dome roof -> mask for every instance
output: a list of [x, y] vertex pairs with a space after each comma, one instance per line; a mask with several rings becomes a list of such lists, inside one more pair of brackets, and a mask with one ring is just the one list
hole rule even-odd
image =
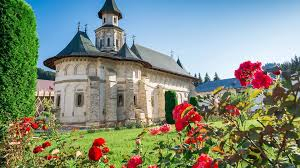
[[118, 19], [122, 19], [122, 14], [120, 10], [118, 8], [115, 2], [115, 0], [106, 0], [104, 5], [100, 11], [98, 13], [99, 18], [102, 19], [103, 14], [106, 13], [111, 13], [116, 15], [120, 18]]

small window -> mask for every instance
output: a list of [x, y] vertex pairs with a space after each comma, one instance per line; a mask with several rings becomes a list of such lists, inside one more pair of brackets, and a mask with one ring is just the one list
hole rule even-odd
[[116, 47], [119, 48], [119, 41], [120, 40], [116, 39]]
[[60, 108], [58, 107], [60, 107], [61, 96], [59, 95], [57, 95], [56, 102], [56, 107]]
[[134, 96], [134, 104], [136, 107], [137, 103], [137, 98], [135, 94]]
[[77, 107], [82, 107], [84, 104], [84, 97], [83, 93], [76, 93], [75, 102]]
[[100, 48], [102, 48], [103, 44], [103, 40], [101, 38], [100, 43]]
[[106, 18], [103, 19], [104, 23], [106, 23]]
[[118, 97], [118, 107], [122, 107], [124, 105], [124, 101], [123, 94], [119, 94]]
[[117, 18], [115, 16], [114, 18], [114, 22], [116, 25], [117, 21]]
[[110, 47], [110, 38], [108, 38], [107, 41], [107, 46]]

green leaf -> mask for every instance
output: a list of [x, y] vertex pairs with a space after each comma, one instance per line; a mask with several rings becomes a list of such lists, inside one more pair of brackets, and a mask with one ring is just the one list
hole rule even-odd
[[223, 86], [221, 87], [219, 87], [212, 92], [213, 95], [215, 95], [221, 92], [224, 88]]

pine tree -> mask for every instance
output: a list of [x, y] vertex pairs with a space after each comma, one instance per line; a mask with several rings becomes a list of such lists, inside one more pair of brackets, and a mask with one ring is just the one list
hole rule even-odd
[[217, 73], [215, 73], [214, 77], [214, 81], [220, 80], [220, 79]]
[[207, 72], [204, 79], [204, 83], [211, 81], [210, 77], [209, 76]]
[[198, 74], [199, 84], [202, 84], [203, 82], [203, 80], [200, 73]]

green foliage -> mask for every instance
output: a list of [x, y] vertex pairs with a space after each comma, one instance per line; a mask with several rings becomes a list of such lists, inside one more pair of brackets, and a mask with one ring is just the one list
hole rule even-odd
[[178, 103], [177, 96], [176, 97], [176, 92], [174, 91], [166, 91], [165, 94], [165, 114], [166, 120], [168, 124], [173, 124], [175, 123], [172, 116], [172, 112], [174, 108]]
[[220, 78], [217, 73], [215, 73], [213, 81], [214, 80], [215, 81], [220, 80]]
[[2, 124], [9, 120], [12, 120], [24, 116], [31, 116], [35, 111], [35, 98], [36, 74], [36, 67], [38, 55], [38, 40], [36, 30], [36, 22], [34, 13], [30, 6], [23, 0], [6, 0], [0, 2], [0, 32], [1, 36], [0, 41], [0, 84], [0, 120]]
[[196, 97], [191, 97], [189, 101], [190, 104], [196, 107], [198, 106], [198, 102]]
[[290, 62], [286, 62], [281, 65], [282, 70], [285, 71], [289, 71], [291, 73], [300, 72], [300, 57], [296, 56], [293, 58], [292, 58]]
[[37, 78], [39, 79], [46, 80], [50, 80], [54, 81], [55, 79], [55, 73], [51, 71], [46, 71], [40, 68], [38, 68], [37, 71]]
[[211, 80], [209, 76], [207, 72], [204, 79], [204, 83], [212, 81]]
[[[229, 165], [235, 167], [239, 165], [243, 165], [243, 167], [296, 167], [300, 165], [299, 159], [300, 149], [299, 136], [300, 128], [299, 119], [300, 115], [299, 111], [300, 107], [299, 97], [300, 93], [300, 73], [295, 73], [283, 72], [284, 80], [281, 81], [279, 77], [269, 89], [257, 89], [247, 88], [237, 93], [224, 90], [226, 92], [221, 92], [219, 87], [214, 93], [216, 94], [199, 97], [199, 102], [207, 102], [204, 108], [198, 109], [205, 118], [209, 120], [212, 117], [219, 116], [222, 120], [223, 126], [217, 129], [211, 124], [208, 135], [211, 139], [211, 144], [206, 143], [207, 147], [219, 150], [215, 150], [216, 156], [222, 160], [221, 164]], [[232, 115], [232, 112], [227, 109], [227, 105], [236, 107], [241, 114], [237, 116]], [[252, 121], [251, 123], [247, 121]]]

